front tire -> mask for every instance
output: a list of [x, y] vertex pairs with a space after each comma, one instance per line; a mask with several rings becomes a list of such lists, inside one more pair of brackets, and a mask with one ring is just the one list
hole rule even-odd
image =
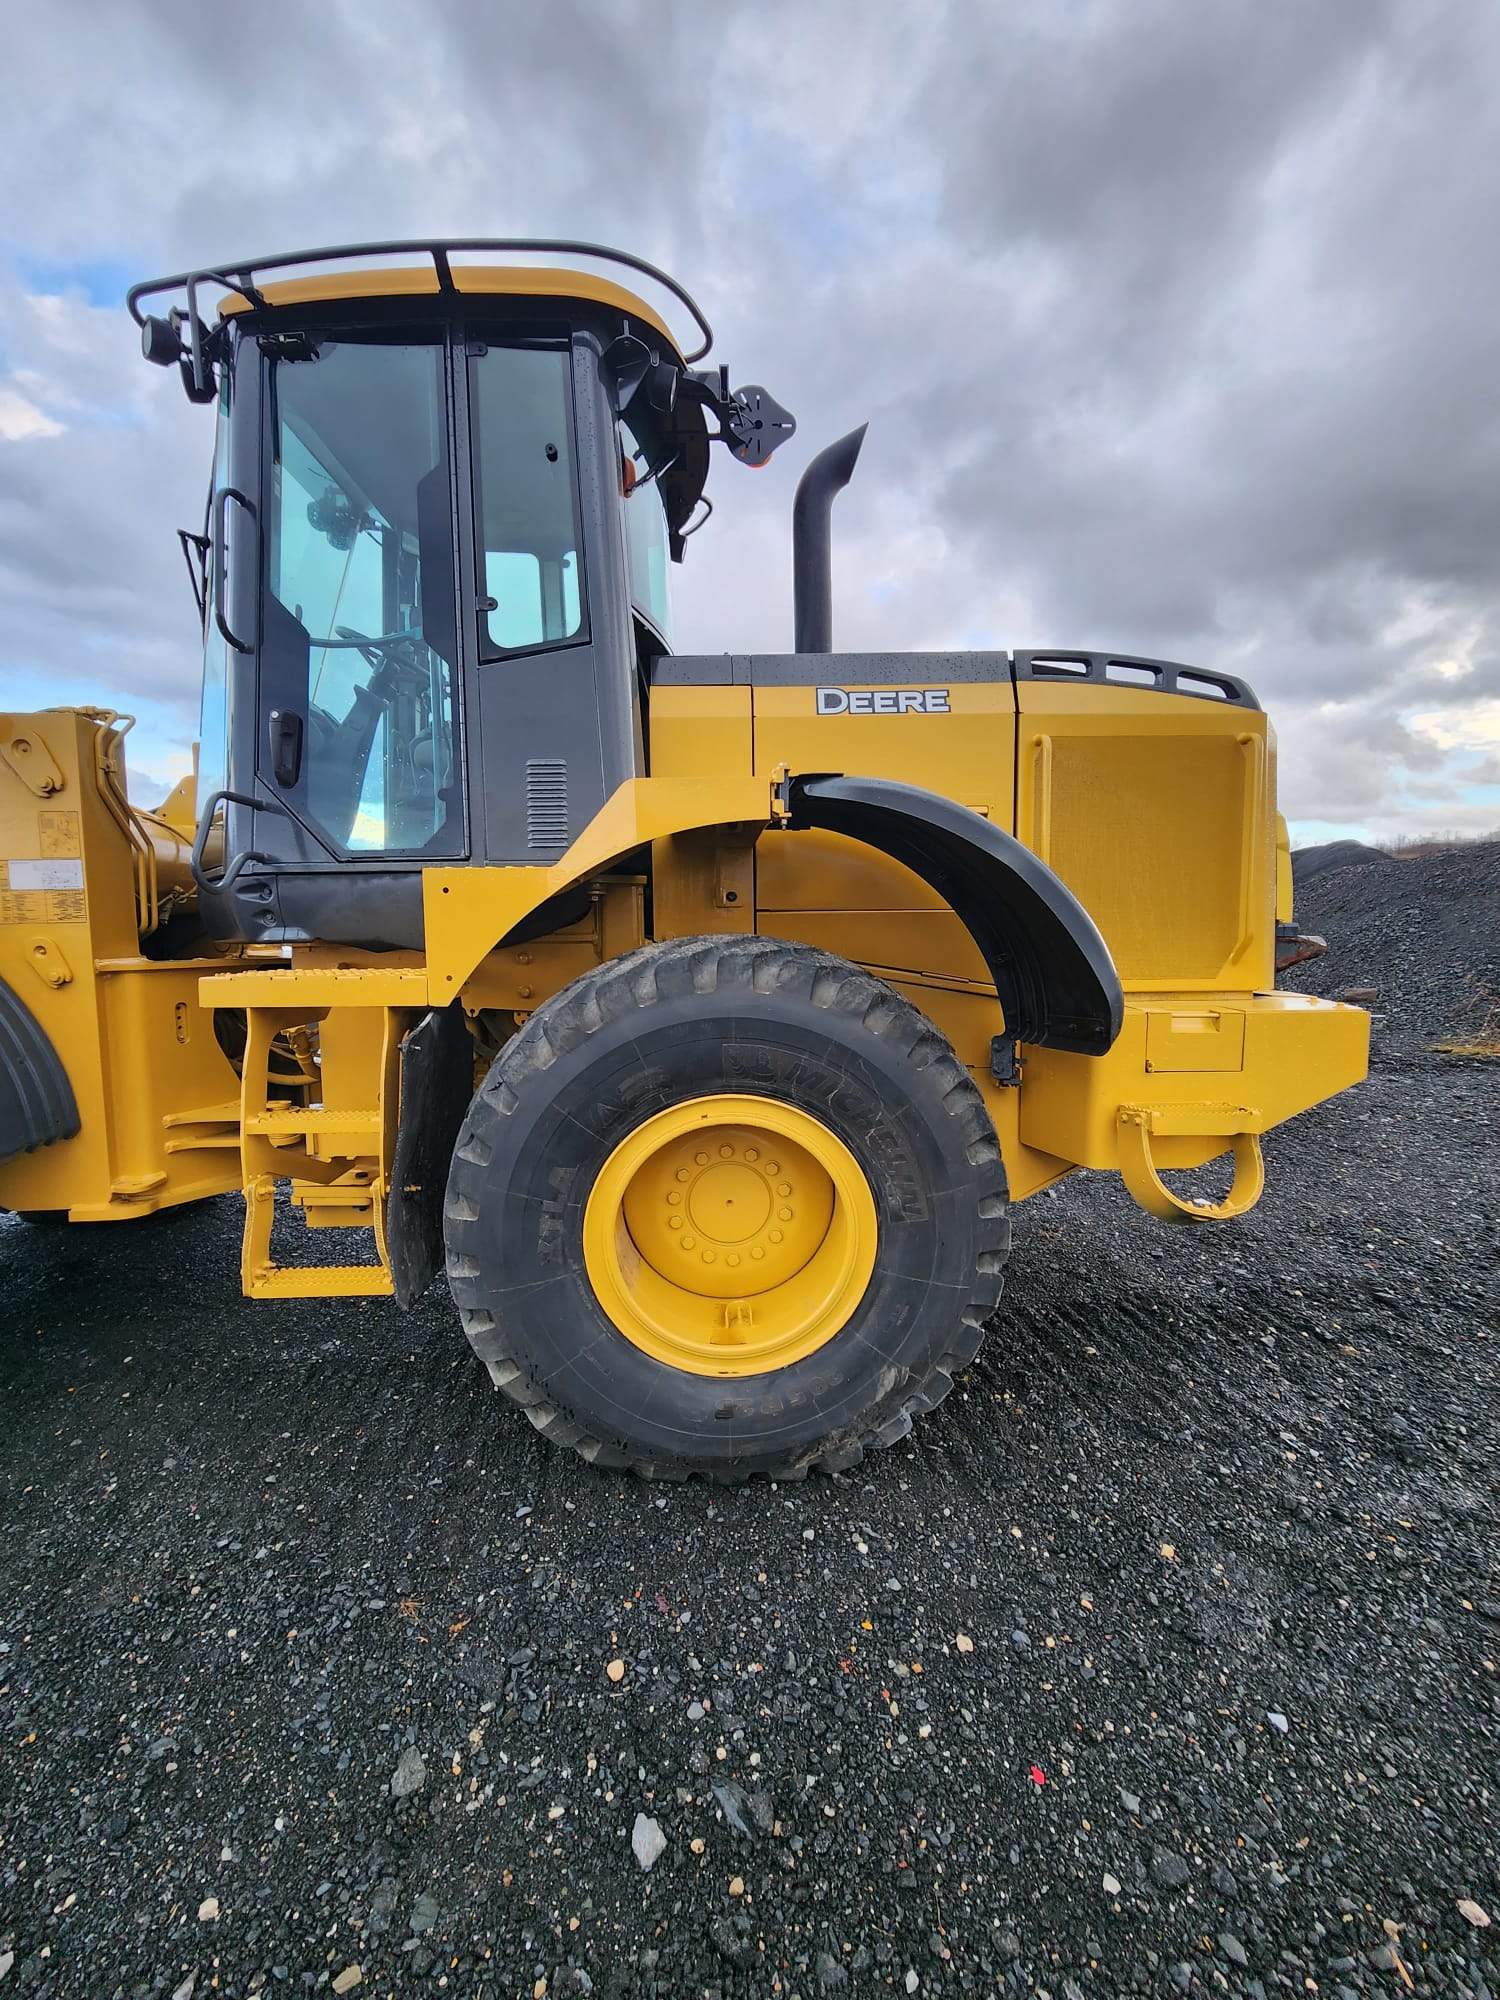
[[498, 1056], [472, 1104], [454, 1154], [445, 1209], [448, 1274], [467, 1334], [494, 1380], [544, 1434], [595, 1462], [660, 1477], [803, 1477], [813, 1466], [836, 1471], [909, 1432], [913, 1416], [939, 1402], [973, 1354], [999, 1298], [1010, 1233], [1006, 1183], [995, 1133], [979, 1091], [943, 1036], [889, 986], [844, 960], [777, 939], [705, 937], [647, 946], [585, 974], [542, 1006]]

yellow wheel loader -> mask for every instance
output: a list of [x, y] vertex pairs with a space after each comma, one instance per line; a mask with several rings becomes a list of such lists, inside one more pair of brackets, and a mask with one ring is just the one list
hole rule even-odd
[[[943, 1398], [999, 1306], [1012, 1205], [1081, 1167], [1117, 1173], [1151, 1215], [1199, 1225], [1240, 1215], [1262, 1190], [1261, 1135], [1365, 1073], [1367, 1016], [1274, 986], [1277, 931], [1293, 914], [1270, 726], [1249, 687], [1227, 672], [1095, 651], [834, 653], [830, 633], [830, 515], [863, 433], [812, 458], [792, 507], [796, 641], [788, 654], [674, 655], [666, 579], [710, 511], [704, 492], [714, 451], [762, 467], [795, 426], [771, 395], [705, 365], [710, 327], [679, 284], [639, 259], [584, 244], [496, 241], [383, 243], [247, 260], [136, 285], [128, 297], [147, 355], [217, 413], [212, 482], [202, 532], [182, 535], [203, 628], [202, 729], [195, 770], [154, 813], [127, 802], [120, 716], [90, 709], [0, 716], [0, 1204], [25, 1217], [108, 1225], [228, 1191], [244, 1196], [243, 1288], [252, 1299], [376, 1295], [410, 1306], [442, 1271], [491, 1379], [545, 1435], [602, 1465], [726, 1480], [848, 1467]], [[1166, 1177], [1221, 1160], [1207, 1196]]]

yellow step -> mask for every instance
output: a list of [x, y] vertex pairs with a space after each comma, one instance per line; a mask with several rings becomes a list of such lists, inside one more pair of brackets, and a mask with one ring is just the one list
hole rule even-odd
[[428, 1003], [428, 975], [425, 968], [297, 968], [261, 969], [212, 974], [199, 981], [200, 1000], [209, 1007], [258, 1008], [283, 1011], [305, 1007], [311, 1010], [333, 1006], [411, 1007], [425, 1009]]
[[389, 1270], [377, 1265], [354, 1266], [272, 1267], [253, 1273], [246, 1289], [253, 1299], [278, 1299], [359, 1296], [391, 1296], [395, 1290]]
[[360, 1109], [339, 1110], [320, 1106], [305, 1107], [291, 1104], [277, 1104], [258, 1111], [247, 1113], [243, 1122], [244, 1132], [261, 1136], [298, 1138], [315, 1137], [322, 1139], [334, 1137], [372, 1140], [378, 1142], [381, 1136], [381, 1117], [378, 1110]]

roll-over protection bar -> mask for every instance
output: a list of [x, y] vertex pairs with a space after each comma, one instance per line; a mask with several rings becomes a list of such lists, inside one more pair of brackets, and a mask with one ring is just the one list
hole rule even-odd
[[1091, 918], [1058, 876], [1030, 850], [977, 813], [937, 794], [896, 781], [850, 776], [791, 777], [787, 789], [791, 827], [822, 828], [867, 843], [910, 868], [940, 895], [973, 936], [1000, 997], [1008, 1033], [1025, 1043], [1093, 1055], [1105, 1054], [1121, 1031], [1123, 992], [1108, 947]]

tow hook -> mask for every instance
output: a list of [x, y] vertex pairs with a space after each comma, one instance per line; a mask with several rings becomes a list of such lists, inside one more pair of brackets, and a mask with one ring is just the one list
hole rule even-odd
[[[1118, 1111], [1117, 1137], [1119, 1170], [1129, 1192], [1143, 1210], [1160, 1220], [1176, 1223], [1194, 1223], [1237, 1218], [1255, 1205], [1264, 1189], [1264, 1172], [1257, 1113], [1245, 1107], [1226, 1105], [1181, 1105], [1152, 1107], [1124, 1105]], [[1219, 1201], [1176, 1195], [1162, 1180], [1153, 1152], [1153, 1136], [1211, 1138], [1233, 1154], [1234, 1178], [1229, 1193]]]

